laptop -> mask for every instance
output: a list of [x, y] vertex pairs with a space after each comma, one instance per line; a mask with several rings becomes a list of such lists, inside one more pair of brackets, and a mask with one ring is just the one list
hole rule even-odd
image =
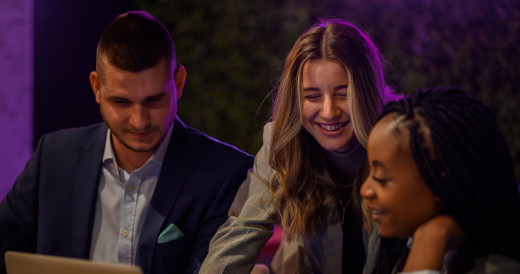
[[96, 262], [87, 260], [36, 254], [11, 251], [7, 251], [5, 254], [5, 260], [7, 272], [9, 274], [31, 274], [35, 273], [44, 274], [68, 274], [72, 273], [77, 274], [144, 274], [139, 266], [128, 266], [110, 263]]

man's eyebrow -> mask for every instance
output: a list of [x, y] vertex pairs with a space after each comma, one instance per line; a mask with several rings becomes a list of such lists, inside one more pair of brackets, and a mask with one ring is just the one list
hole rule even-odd
[[167, 95], [167, 93], [163, 91], [160, 92], [154, 95], [148, 96], [147, 99], [158, 98], [163, 97]]
[[377, 160], [373, 160], [372, 162], [372, 166], [377, 167], [384, 168], [382, 169], [387, 169], [385, 165], [381, 162]]
[[111, 95], [106, 95], [106, 98], [110, 100], [129, 100], [126, 98], [121, 96]]
[[[163, 97], [167, 95], [167, 93], [163, 91], [162, 91], [152, 95], [145, 98], [147, 99], [158, 98]], [[129, 100], [126, 98], [121, 96], [113, 95], [106, 95], [106, 98], [110, 100]]]

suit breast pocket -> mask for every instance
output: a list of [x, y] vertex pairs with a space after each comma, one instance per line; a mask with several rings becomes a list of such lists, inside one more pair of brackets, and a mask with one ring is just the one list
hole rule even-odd
[[174, 240], [162, 243], [157, 243], [154, 258], [154, 270], [162, 269], [157, 273], [177, 273], [180, 269], [184, 269], [188, 266], [193, 248], [195, 236], [186, 235], [181, 237]]
[[193, 239], [194, 237], [190, 235], [184, 235], [172, 240], [164, 242], [158, 241], [157, 246], [157, 248], [162, 247], [170, 249], [181, 249], [192, 244], [193, 244]]

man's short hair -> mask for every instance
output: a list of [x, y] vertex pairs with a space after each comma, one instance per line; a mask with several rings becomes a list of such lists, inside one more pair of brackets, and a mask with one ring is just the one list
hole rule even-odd
[[120, 69], [131, 72], [138, 72], [155, 66], [163, 60], [166, 62], [168, 75], [171, 75], [171, 71], [176, 68], [176, 57], [174, 43], [166, 27], [158, 20], [146, 12], [142, 11], [130, 11], [130, 12], [120, 15], [109, 24], [104, 31], [97, 46], [96, 61], [96, 69], [100, 78], [103, 78], [103, 73], [102, 62], [107, 61], [112, 65]]

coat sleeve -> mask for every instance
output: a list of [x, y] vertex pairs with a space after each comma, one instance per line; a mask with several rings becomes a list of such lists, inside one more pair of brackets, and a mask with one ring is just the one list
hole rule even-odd
[[38, 213], [38, 194], [39, 178], [40, 160], [44, 137], [42, 137], [35, 152], [20, 175], [17, 178], [11, 190], [9, 191], [0, 204], [0, 273], [6, 273], [4, 257], [6, 251], [10, 250], [14, 251], [31, 252], [36, 252]]
[[228, 213], [228, 219], [219, 229], [211, 241], [208, 254], [201, 268], [200, 273], [242, 273], [246, 274], [250, 273], [259, 257], [264, 246], [272, 235], [273, 226], [276, 222], [276, 216], [275, 209], [271, 206], [261, 203], [271, 197], [271, 192], [269, 188], [269, 181], [273, 172], [268, 163], [268, 150], [270, 138], [270, 123], [264, 127], [264, 144], [256, 156], [253, 170], [248, 172], [247, 178], [240, 187]]
[[288, 242], [284, 239], [281, 243], [271, 263], [271, 268], [274, 274], [285, 274], [289, 273], [306, 274], [311, 274], [313, 273], [311, 265], [304, 246], [304, 242], [301, 237], [295, 241]]

